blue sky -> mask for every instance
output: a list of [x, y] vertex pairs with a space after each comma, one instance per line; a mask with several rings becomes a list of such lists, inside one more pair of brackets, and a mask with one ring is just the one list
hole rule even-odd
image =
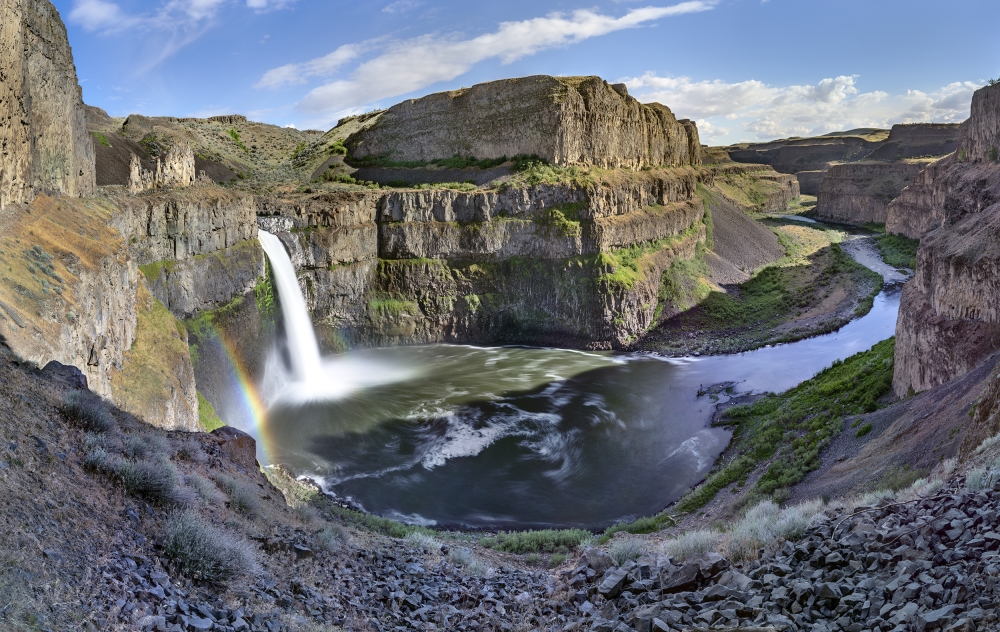
[[384, 0], [358, 3], [338, 0], [53, 0], [67, 25], [86, 102], [119, 116], [135, 112], [151, 115], [203, 116], [238, 112], [272, 124], [327, 130], [343, 115], [391, 105], [407, 98], [501, 78], [534, 74], [593, 75], [627, 83], [637, 99], [663, 102], [679, 116], [697, 120], [705, 143], [717, 144], [921, 121], [959, 122], [967, 117], [972, 90], [1000, 72], [1000, 50], [994, 41], [1000, 6], [996, 0], [693, 0], [665, 2], [650, 0], [507, 0], [503, 2]]

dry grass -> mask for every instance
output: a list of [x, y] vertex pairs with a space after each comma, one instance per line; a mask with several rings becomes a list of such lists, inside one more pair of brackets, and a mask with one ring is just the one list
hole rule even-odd
[[[23, 329], [10, 322], [3, 334], [12, 348], [25, 357], [40, 355], [38, 351], [44, 349], [49, 357], [63, 356], [65, 349], [54, 347], [63, 340], [60, 333], [64, 324], [78, 318], [93, 318], [86, 307], [90, 302], [91, 296], [75, 294], [82, 278], [99, 273], [103, 259], [125, 257], [127, 248], [120, 234], [108, 224], [114, 211], [109, 201], [99, 198], [73, 199], [41, 195], [29, 206], [29, 212], [9, 214], [0, 228], [0, 300], [14, 309], [27, 325]], [[31, 252], [41, 253], [46, 262], [44, 266], [39, 265], [39, 257]]]
[[197, 513], [185, 512], [172, 515], [165, 527], [165, 551], [179, 566], [184, 572], [194, 577], [215, 583], [222, 583], [259, 570], [255, 547], [233, 532], [215, 527]]
[[[115, 400], [127, 411], [139, 414], [151, 424], [167, 427], [171, 407], [185, 405], [182, 394], [186, 390], [176, 375], [193, 375], [185, 331], [163, 304], [154, 298], [143, 283], [139, 283], [136, 290], [137, 308], [136, 338], [130, 350], [126, 352], [122, 371], [112, 371], [112, 388]], [[191, 418], [199, 413], [196, 409], [187, 411]]]

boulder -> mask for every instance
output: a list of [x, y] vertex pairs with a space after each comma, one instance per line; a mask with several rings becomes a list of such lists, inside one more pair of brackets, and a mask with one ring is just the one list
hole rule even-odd
[[77, 367], [65, 365], [57, 361], [52, 360], [44, 366], [43, 372], [64, 383], [72, 389], [81, 390], [89, 390], [87, 378]]
[[222, 451], [233, 461], [245, 467], [253, 469], [259, 468], [256, 458], [256, 441], [250, 435], [235, 428], [225, 426], [215, 430], [211, 433], [217, 440]]

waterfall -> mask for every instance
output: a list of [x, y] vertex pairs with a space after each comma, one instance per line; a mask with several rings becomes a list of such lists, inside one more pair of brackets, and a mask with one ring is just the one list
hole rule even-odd
[[312, 323], [290, 258], [279, 238], [272, 234], [258, 229], [258, 238], [270, 262], [280, 301], [284, 320], [290, 359], [296, 379], [302, 383], [320, 378], [321, 373], [320, 355]]

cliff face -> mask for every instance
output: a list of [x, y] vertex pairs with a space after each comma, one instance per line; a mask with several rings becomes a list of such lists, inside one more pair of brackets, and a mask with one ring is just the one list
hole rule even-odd
[[77, 197], [95, 190], [94, 148], [85, 128], [85, 111], [65, 27], [49, 0], [4, 0], [0, 6], [0, 154], [0, 209], [17, 202], [30, 202], [39, 191], [58, 192]]
[[955, 156], [949, 156], [926, 167], [918, 174], [913, 179], [886, 208], [886, 233], [899, 234], [918, 240], [926, 233], [941, 226], [945, 220], [944, 206], [947, 193], [950, 188], [949, 179], [945, 175], [951, 172], [955, 164]]
[[264, 254], [256, 240], [255, 199], [251, 196], [211, 186], [195, 186], [186, 188], [150, 191], [138, 196], [113, 195], [112, 199], [119, 210], [111, 221], [128, 243], [131, 253], [146, 277], [153, 295], [179, 318], [189, 317], [199, 311], [215, 309], [248, 292], [264, 272]]
[[882, 162], [866, 161], [832, 166], [822, 182], [817, 199], [816, 212], [819, 217], [850, 224], [878, 223], [883, 224], [887, 222], [887, 207], [900, 193], [925, 167], [925, 163], [903, 162]]
[[678, 121], [667, 107], [659, 104], [641, 104], [629, 95], [623, 85], [612, 86], [598, 77], [559, 78], [546, 76], [534, 76], [479, 84], [468, 89], [431, 95], [392, 106], [369, 126], [351, 135], [346, 143], [353, 158], [386, 157], [395, 161], [429, 161], [458, 155], [486, 159], [535, 154], [555, 164], [589, 164], [609, 168], [623, 167], [637, 169], [647, 166], [697, 165], [700, 161], [700, 144], [696, 127], [689, 120]]
[[730, 163], [711, 167], [705, 172], [704, 181], [706, 185], [712, 186], [730, 202], [747, 213], [781, 213], [788, 208], [789, 203], [800, 196], [800, 185], [795, 175], [777, 173], [769, 167], [761, 165]]
[[[767, 164], [782, 173], [797, 174], [803, 194], [820, 196], [826, 175], [845, 178], [843, 170], [839, 175], [831, 171], [839, 164], [870, 160], [893, 162], [916, 157], [942, 156], [954, 151], [958, 144], [959, 126], [954, 124], [920, 124], [895, 125], [888, 131], [876, 129], [862, 129], [809, 138], [792, 138], [765, 143], [743, 144], [724, 148], [729, 157], [736, 162]], [[848, 207], [838, 213], [843, 216], [848, 216], [855, 203], [849, 203]], [[865, 187], [864, 181], [857, 186]]]
[[[346, 192], [261, 201], [260, 227], [277, 233], [290, 251], [321, 334], [328, 344], [392, 344], [426, 342], [543, 342], [607, 348], [621, 346], [648, 326], [656, 309], [660, 277], [676, 257], [692, 258], [697, 244], [704, 241], [704, 208], [696, 192], [699, 180], [711, 177], [707, 172], [686, 168], [617, 174], [591, 186], [539, 185], [529, 188], [462, 192], [444, 189]], [[635, 267], [623, 273], [616, 252], [637, 247]]]
[[915, 277], [905, 289], [898, 323], [894, 388], [897, 394], [905, 394], [909, 389], [924, 390], [967, 372], [1000, 346], [1000, 311], [997, 307], [997, 298], [1000, 294], [1000, 239], [1000, 169], [988, 151], [979, 151], [1000, 135], [1000, 89], [989, 86], [977, 92], [973, 100], [973, 117], [963, 126], [958, 158], [942, 162], [920, 176], [920, 188], [905, 198], [911, 205], [898, 204], [890, 209], [891, 227], [895, 230], [906, 229], [913, 236], [921, 238]]

